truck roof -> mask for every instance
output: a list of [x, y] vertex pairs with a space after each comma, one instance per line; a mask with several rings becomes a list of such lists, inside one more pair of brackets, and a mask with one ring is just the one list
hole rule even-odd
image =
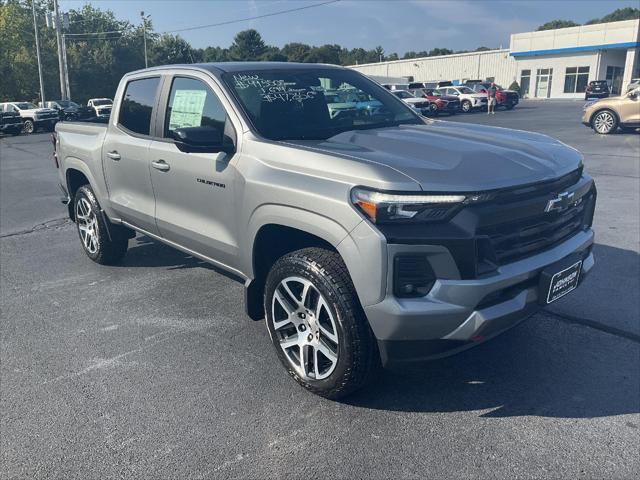
[[285, 62], [217, 62], [215, 63], [174, 64], [153, 67], [139, 70], [129, 73], [141, 73], [147, 71], [176, 68], [181, 69], [200, 69], [207, 70], [217, 75], [224, 73], [245, 71], [248, 70], [294, 70], [307, 69], [311, 70], [319, 67], [323, 68], [344, 69], [344, 67], [328, 64], [307, 63]]

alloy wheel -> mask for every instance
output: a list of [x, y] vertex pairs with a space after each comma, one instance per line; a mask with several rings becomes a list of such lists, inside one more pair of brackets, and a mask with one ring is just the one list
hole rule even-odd
[[615, 123], [615, 119], [611, 113], [604, 111], [606, 112], [600, 112], [594, 119], [594, 126], [595, 130], [599, 133], [605, 134], [610, 132], [613, 128]]
[[30, 134], [34, 132], [34, 124], [32, 121], [28, 120], [24, 122], [23, 131], [28, 134]]
[[273, 294], [271, 306], [273, 327], [277, 340], [288, 361], [299, 376], [306, 380], [321, 380], [327, 378], [334, 370], [338, 362], [339, 341], [338, 332], [335, 319], [324, 297], [311, 281], [298, 277], [287, 277], [279, 283]]
[[76, 204], [75, 216], [81, 239], [86, 250], [91, 254], [95, 254], [98, 250], [98, 234], [97, 217], [90, 204], [86, 198], [81, 197]]

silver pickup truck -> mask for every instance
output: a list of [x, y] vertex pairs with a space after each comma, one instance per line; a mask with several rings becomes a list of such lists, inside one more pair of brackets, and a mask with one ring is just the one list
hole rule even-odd
[[[56, 125], [55, 156], [63, 198], [76, 225], [84, 252], [93, 260], [105, 265], [121, 261], [136, 231], [230, 272], [245, 284], [245, 309], [252, 319], [264, 319], [279, 358], [290, 375], [311, 392], [335, 399], [366, 385], [380, 365], [396, 367], [457, 352], [495, 336], [576, 288], [594, 264], [592, 221], [596, 198], [595, 182], [583, 172], [582, 154], [561, 142], [537, 133], [425, 119], [381, 86], [355, 71], [326, 65], [282, 63], [227, 63], [158, 67], [127, 74], [119, 84], [108, 125], [67, 122]], [[324, 92], [346, 89], [381, 105], [374, 111], [365, 107], [347, 116], [331, 116]]]

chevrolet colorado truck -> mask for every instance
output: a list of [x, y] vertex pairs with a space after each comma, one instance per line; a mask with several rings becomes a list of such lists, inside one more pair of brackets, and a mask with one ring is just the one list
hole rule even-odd
[[[125, 75], [118, 88], [109, 121], [105, 124], [63, 122], [56, 126], [54, 157], [65, 204], [76, 225], [83, 251], [98, 264], [114, 264], [125, 257], [129, 240], [138, 232], [219, 267], [244, 283], [247, 316], [264, 320], [280, 362], [295, 380], [312, 392], [330, 398], [341, 397], [365, 385], [381, 366], [397, 367], [458, 352], [497, 335], [576, 288], [594, 264], [592, 220], [596, 198], [595, 182], [584, 171], [581, 153], [546, 135], [493, 127], [425, 119], [389, 91], [354, 70], [325, 65], [285, 63], [233, 63], [157, 66]], [[332, 117], [324, 91], [353, 89], [382, 105], [367, 115]]]

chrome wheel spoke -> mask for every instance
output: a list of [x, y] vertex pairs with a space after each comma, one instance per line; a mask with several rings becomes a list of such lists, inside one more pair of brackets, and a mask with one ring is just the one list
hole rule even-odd
[[311, 281], [300, 277], [287, 277], [279, 283], [272, 296], [271, 320], [275, 337], [291, 367], [304, 379], [319, 380], [328, 377], [334, 371], [338, 361], [339, 337], [336, 322], [325, 298]]

